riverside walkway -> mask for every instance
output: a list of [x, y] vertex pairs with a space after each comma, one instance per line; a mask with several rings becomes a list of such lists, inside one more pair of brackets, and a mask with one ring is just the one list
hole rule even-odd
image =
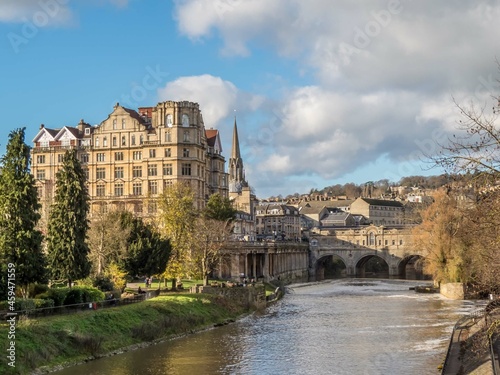
[[[464, 317], [458, 321], [454, 328], [445, 362], [441, 374], [446, 375], [472, 374], [477, 375], [500, 375], [499, 369], [500, 343], [500, 337], [497, 335], [493, 343], [492, 350], [485, 350], [477, 354], [471, 353], [470, 346], [474, 340], [480, 335], [485, 326], [485, 312], [482, 310]], [[496, 311], [493, 315], [496, 319], [500, 319], [500, 311]]]

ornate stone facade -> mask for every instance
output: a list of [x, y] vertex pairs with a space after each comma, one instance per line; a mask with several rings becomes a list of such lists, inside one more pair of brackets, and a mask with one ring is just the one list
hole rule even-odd
[[198, 103], [166, 101], [160, 103], [155, 107], [142, 107], [137, 111], [123, 107], [117, 104], [107, 118], [98, 125], [92, 126], [82, 121], [75, 127], [66, 126], [59, 129], [48, 129], [42, 125], [39, 132], [33, 141], [32, 156], [32, 172], [36, 180], [42, 205], [48, 208], [54, 194], [56, 174], [61, 165], [63, 155], [67, 149], [75, 148], [87, 176], [88, 190], [91, 198], [92, 212], [105, 212], [111, 209], [120, 207], [131, 211], [140, 216], [154, 215], [156, 211], [155, 197], [162, 193], [165, 187], [175, 182], [188, 182], [195, 193], [195, 206], [199, 209], [203, 208], [210, 194], [219, 193], [224, 197], [228, 196], [227, 174], [218, 131], [213, 129], [206, 130]]

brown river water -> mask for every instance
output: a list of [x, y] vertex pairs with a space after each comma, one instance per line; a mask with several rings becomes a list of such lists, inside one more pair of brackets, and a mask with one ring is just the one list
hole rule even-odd
[[481, 302], [449, 300], [437, 294], [418, 294], [408, 288], [423, 283], [417, 281], [370, 279], [339, 279], [317, 283], [295, 284], [288, 287], [288, 292], [283, 299], [267, 308], [264, 312], [246, 317], [235, 323], [111, 357], [104, 358], [53, 373], [57, 375], [207, 375], [218, 374], [293, 375], [358, 374], [409, 375], [440, 374], [437, 368], [444, 360], [453, 326], [460, 317], [481, 307]]

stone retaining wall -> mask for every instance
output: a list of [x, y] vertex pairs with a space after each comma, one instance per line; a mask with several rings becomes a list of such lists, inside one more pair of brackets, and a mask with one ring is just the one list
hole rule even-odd
[[214, 294], [229, 298], [239, 302], [249, 308], [257, 309], [264, 308], [266, 304], [265, 288], [263, 284], [258, 283], [253, 286], [251, 285], [244, 287], [235, 286], [233, 287], [223, 287], [201, 286], [194, 287], [196, 293], [201, 293]]
[[458, 300], [463, 300], [465, 297], [465, 287], [463, 283], [447, 283], [445, 284], [441, 284], [440, 287], [440, 294], [448, 298]]

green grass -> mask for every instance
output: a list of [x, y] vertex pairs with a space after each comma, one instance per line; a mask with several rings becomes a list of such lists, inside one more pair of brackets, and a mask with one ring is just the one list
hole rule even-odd
[[[98, 356], [130, 345], [188, 332], [232, 319], [244, 313], [244, 308], [231, 301], [217, 296], [196, 294], [173, 294], [159, 297], [135, 304], [119, 307], [37, 319], [25, 319], [18, 322], [16, 328], [16, 369], [7, 366], [7, 359], [5, 355], [0, 357], [0, 374], [23, 374], [42, 366], [52, 366], [71, 361], [80, 361], [92, 356]], [[0, 335], [2, 343], [7, 343], [8, 326], [3, 322], [0, 326]], [[2, 350], [5, 354], [8, 346], [3, 344]]]

